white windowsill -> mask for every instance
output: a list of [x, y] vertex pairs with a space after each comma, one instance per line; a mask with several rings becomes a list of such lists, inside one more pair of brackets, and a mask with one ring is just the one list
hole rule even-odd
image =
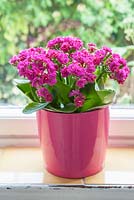
[[116, 200], [120, 200], [118, 199], [125, 200], [133, 200], [134, 192], [134, 188], [131, 186], [109, 185], [105, 186], [99, 185], [94, 185], [82, 187], [80, 186], [74, 187], [76, 186], [59, 186], [39, 185], [34, 184], [32, 185], [24, 184], [22, 185], [16, 185], [12, 186], [8, 185], [4, 185], [0, 186], [0, 199], [5, 200], [12, 200], [16, 199], [16, 196], [18, 196], [20, 200], [31, 200], [29, 199], [36, 200], [38, 199], [43, 200], [54, 200], [63, 199], [67, 200], [74, 199], [81, 200], [83, 199], [88, 200], [89, 198], [93, 200], [105, 200], [103, 199], [111, 200], [115, 199]]
[[[88, 200], [89, 198], [93, 200], [100, 200], [104, 199], [109, 200], [117, 199], [126, 200], [133, 200], [134, 192], [134, 184], [133, 159], [133, 155], [134, 149], [126, 148], [119, 149], [117, 148], [111, 148], [107, 149], [107, 154], [105, 162], [105, 167], [102, 171], [97, 174], [92, 176], [79, 179], [68, 179], [55, 176], [44, 169], [44, 166], [41, 151], [37, 148], [3, 148], [1, 154], [1, 161], [2, 163], [0, 171], [0, 199], [5, 200], [12, 200], [16, 199], [19, 194], [19, 200], [32, 200], [36, 199], [43, 200], [47, 199], [54, 200], [62, 199], [66, 200], [69, 199]], [[14, 162], [16, 159], [18, 162]]]

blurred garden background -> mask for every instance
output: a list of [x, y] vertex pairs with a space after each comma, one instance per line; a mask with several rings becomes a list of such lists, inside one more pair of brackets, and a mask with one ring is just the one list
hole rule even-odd
[[44, 47], [49, 39], [60, 35], [65, 36], [69, 35], [79, 37], [85, 42], [91, 42], [95, 43], [100, 47], [104, 45], [109, 46], [116, 52], [118, 52], [128, 60], [128, 64], [131, 70], [130, 76], [124, 85], [119, 87], [114, 81], [108, 83], [108, 87], [114, 87], [117, 93], [114, 104], [125, 105], [134, 104], [134, 13], [134, 0], [0, 0], [0, 105], [23, 105], [27, 101], [23, 95], [13, 84], [13, 79], [18, 77], [16, 69], [9, 65], [8, 61], [11, 56], [18, 53], [21, 50], [25, 48], [40, 46]]

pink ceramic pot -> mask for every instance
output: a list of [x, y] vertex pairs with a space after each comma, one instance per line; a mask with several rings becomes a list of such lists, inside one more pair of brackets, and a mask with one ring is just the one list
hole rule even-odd
[[41, 147], [43, 151], [43, 155], [45, 160], [46, 168], [48, 171], [55, 175], [68, 178], [80, 178], [92, 175], [98, 172], [103, 169], [108, 137], [109, 117], [109, 108], [103, 108], [94, 111], [82, 113], [77, 113], [67, 114], [52, 112], [41, 110], [37, 112], [37, 117], [39, 134], [41, 143]]

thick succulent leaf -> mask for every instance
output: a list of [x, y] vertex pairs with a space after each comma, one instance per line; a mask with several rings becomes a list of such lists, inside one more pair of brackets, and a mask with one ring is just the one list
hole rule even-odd
[[70, 103], [66, 105], [65, 104], [64, 108], [61, 108], [60, 111], [66, 113], [70, 113], [74, 112], [77, 108], [76, 107], [73, 103]]
[[31, 88], [30, 94], [32, 95], [32, 96], [34, 100], [34, 101], [39, 102], [40, 101], [39, 98], [36, 93], [36, 88], [32, 87]]
[[99, 90], [101, 91], [97, 91], [97, 93], [100, 98], [102, 102], [102, 104], [108, 104], [112, 103], [115, 95], [115, 91], [113, 90]]
[[44, 103], [33, 102], [29, 104], [23, 109], [23, 113], [26, 114], [30, 114], [37, 111], [45, 108], [49, 103], [48, 102]]
[[37, 95], [36, 94], [36, 89], [32, 87], [29, 81], [27, 80], [23, 80], [15, 79], [14, 82], [16, 84], [16, 88], [17, 87], [28, 97], [33, 101], [34, 101], [38, 102], [39, 100]]
[[59, 80], [56, 84], [56, 85], [53, 86], [53, 89], [58, 97], [60, 99], [61, 103], [66, 104], [70, 102], [69, 95], [69, 93], [71, 89], [69, 86], [60, 81]]
[[30, 81], [25, 79], [14, 79], [14, 82], [16, 85], [21, 84], [30, 83]]
[[93, 99], [93, 98], [90, 99], [85, 101], [83, 108], [82, 106], [82, 111], [90, 111], [98, 109], [105, 107], [106, 107], [113, 102], [114, 97], [115, 95], [115, 91], [111, 90], [103, 90], [99, 91], [96, 91], [97, 94], [99, 98], [98, 99], [98, 104], [95, 105], [95, 103], [91, 101], [94, 101], [95, 100], [95, 97], [94, 100]]
[[99, 107], [101, 107], [105, 105], [107, 105], [113, 102], [114, 96], [115, 96], [115, 92], [112, 90], [102, 90], [96, 91], [95, 89], [95, 85], [93, 84], [88, 84], [85, 88], [80, 91], [85, 94], [86, 98], [85, 102], [83, 106], [80, 110], [80, 112], [83, 112], [91, 110], [96, 109]]
[[85, 86], [85, 87], [80, 89], [80, 92], [84, 94], [86, 97], [86, 98], [91, 97], [89, 96], [95, 92], [95, 84], [88, 84], [86, 85]]
[[89, 84], [85, 86], [86, 87], [82, 89], [81, 92], [86, 96], [86, 100], [84, 104], [80, 110], [80, 112], [84, 112], [90, 109], [91, 108], [92, 108], [96, 106], [102, 105], [102, 101], [97, 92], [95, 89], [95, 85], [93, 84]]
[[[101, 105], [101, 101], [98, 101], [98, 98], [96, 103], [96, 101], [95, 98], [97, 97], [93, 96], [91, 98], [86, 100], [84, 104], [80, 110], [80, 112], [85, 112], [97, 106]], [[98, 105], [97, 103], [98, 102]]]
[[101, 78], [97, 81], [97, 84], [100, 90], [103, 90], [105, 86], [106, 81], [108, 77], [109, 76], [105, 73], [104, 73]]
[[76, 111], [77, 110], [76, 106], [72, 103], [70, 103], [65, 106], [63, 107], [65, 108], [55, 108], [49, 105], [47, 106], [47, 110], [53, 111], [56, 112], [68, 113], [72, 113]]
[[88, 110], [86, 111], [91, 111], [99, 109], [108, 107], [109, 105], [110, 104], [105, 104], [107, 105], [96, 106], [92, 108], [91, 108]]
[[127, 65], [131, 67], [132, 66], [133, 68], [134, 64], [134, 61], [131, 61], [127, 62]]
[[116, 47], [112, 48], [113, 52], [116, 53], [120, 54], [122, 56], [126, 59], [131, 55], [133, 50], [134, 50], [134, 45], [130, 45], [128, 46], [120, 47]]

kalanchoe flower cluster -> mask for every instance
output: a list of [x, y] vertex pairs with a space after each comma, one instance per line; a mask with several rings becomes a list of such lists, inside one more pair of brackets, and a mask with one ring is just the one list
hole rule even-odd
[[[125, 60], [118, 54], [113, 53], [111, 49], [105, 46], [100, 49], [96, 48], [96, 44], [90, 43], [89, 42], [87, 50], [83, 46], [83, 42], [79, 38], [69, 37], [57, 37], [57, 38], [50, 40], [46, 46], [47, 50], [41, 47], [33, 48], [26, 49], [21, 51], [18, 55], [13, 56], [10, 60], [10, 64], [11, 64], [17, 67], [19, 75], [26, 78], [30, 81], [32, 87], [36, 88], [36, 93], [39, 98], [42, 102], [42, 99], [47, 102], [53, 102], [54, 95], [52, 94], [52, 90], [49, 88], [53, 88], [60, 80], [63, 84], [67, 84], [70, 88], [70, 92], [67, 97], [70, 98], [70, 102], [73, 103], [77, 107], [82, 107], [86, 100], [86, 96], [80, 92], [87, 84], [97, 83], [98, 80], [103, 77], [106, 73], [108, 77], [115, 80], [120, 84], [123, 84], [127, 77], [129, 73], [129, 69]], [[99, 71], [100, 74], [96, 73]]]
[[88, 49], [90, 53], [92, 53], [97, 49], [96, 44], [92, 43], [88, 43]]
[[[39, 47], [37, 48], [32, 48], [21, 51], [18, 55], [13, 56], [10, 60], [10, 63], [13, 65], [17, 66], [19, 74], [19, 75], [24, 77], [30, 80], [32, 86], [38, 89], [39, 88], [40, 88], [45, 84], [47, 84], [51, 86], [55, 85], [57, 81], [56, 78], [56, 71], [54, 63], [52, 62], [50, 58], [48, 58], [46, 52], [43, 48]], [[45, 92], [44, 96], [39, 94], [41, 94], [41, 92], [37, 92], [38, 95], [43, 97], [47, 100], [49, 98], [46, 98], [46, 94]], [[50, 97], [49, 100], [50, 102]]]
[[46, 55], [46, 53], [44, 49], [40, 47], [38, 48], [32, 48], [21, 51], [17, 56], [13, 56], [10, 61], [11, 64], [17, 66], [18, 70], [20, 76], [23, 76], [30, 80], [33, 87], [42, 86], [43, 84], [47, 84], [51, 86], [55, 84], [56, 82], [56, 70], [54, 64]]
[[43, 97], [46, 101], [47, 102], [51, 102], [52, 100], [52, 96], [50, 92], [45, 88], [39, 88], [37, 91], [37, 93], [39, 97]]
[[84, 103], [85, 99], [85, 97], [82, 93], [81, 94], [79, 90], [72, 90], [69, 95], [70, 97], [74, 97], [74, 103], [76, 107], [82, 107]]
[[56, 38], [49, 41], [47, 45], [48, 48], [53, 49], [59, 49], [64, 52], [68, 52], [72, 50], [78, 50], [83, 46], [83, 42], [78, 38], [68, 37], [56, 37]]
[[117, 81], [119, 84], [123, 84], [126, 79], [127, 78], [129, 73], [129, 69], [128, 67], [125, 59], [119, 56], [121, 55], [118, 54], [112, 54], [112, 55], [107, 61], [107, 63], [109, 67], [110, 73], [111, 71], [110, 76], [110, 78], [116, 80], [117, 80]]
[[60, 64], [58, 65], [62, 64], [60, 65], [64, 64], [67, 64], [69, 61], [68, 55], [61, 51], [50, 49], [49, 51], [48, 49], [47, 56], [47, 57], [54, 61], [56, 61]]

